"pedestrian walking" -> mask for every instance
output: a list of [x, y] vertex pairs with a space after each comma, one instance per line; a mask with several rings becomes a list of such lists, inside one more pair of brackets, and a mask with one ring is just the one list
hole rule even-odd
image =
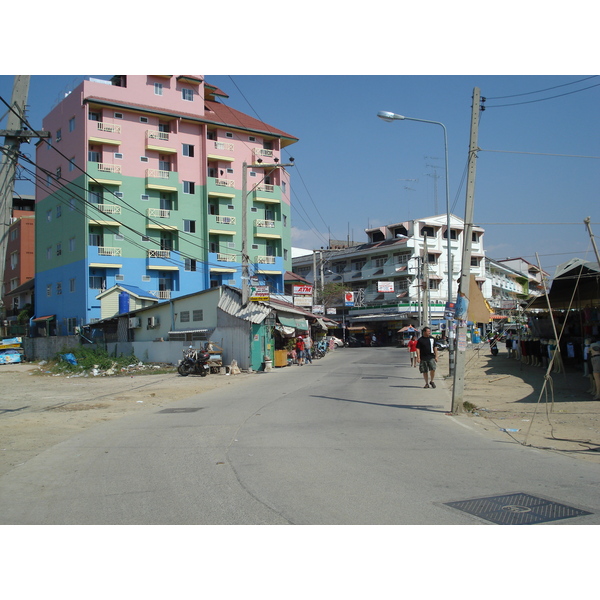
[[309, 335], [304, 338], [304, 347], [305, 359], [308, 363], [312, 364], [312, 353], [313, 343], [312, 339]]
[[434, 380], [438, 357], [438, 351], [434, 339], [431, 335], [431, 330], [428, 326], [422, 329], [422, 335], [417, 341], [416, 347], [417, 357], [417, 362], [419, 365], [419, 370], [423, 375], [425, 383], [424, 388], [436, 387]]
[[299, 366], [303, 366], [304, 362], [304, 342], [301, 336], [299, 336], [296, 341], [296, 348], [295, 346], [298, 363]]
[[416, 349], [417, 341], [417, 335], [414, 333], [408, 343], [408, 348], [410, 355], [411, 367], [417, 367], [417, 353]]

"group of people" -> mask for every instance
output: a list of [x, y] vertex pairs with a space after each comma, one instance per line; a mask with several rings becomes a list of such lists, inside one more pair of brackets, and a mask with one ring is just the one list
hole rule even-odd
[[437, 388], [434, 381], [436, 368], [438, 359], [438, 349], [433, 338], [429, 326], [422, 329], [422, 336], [418, 338], [415, 333], [408, 343], [408, 347], [410, 355], [411, 366], [416, 368], [418, 366], [420, 371], [423, 375], [425, 383], [424, 388]]

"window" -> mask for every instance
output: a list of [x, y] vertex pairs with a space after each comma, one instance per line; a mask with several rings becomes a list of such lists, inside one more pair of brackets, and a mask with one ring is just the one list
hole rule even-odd
[[61, 167], [58, 167], [56, 170], [56, 178], [58, 179], [62, 178], [61, 177], [62, 170], [61, 172]]
[[123, 159], [123, 154], [121, 153], [114, 153], [114, 158], [117, 159]]
[[61, 282], [57, 282], [56, 285], [56, 294], [58, 295], [62, 295], [62, 284]]
[[52, 284], [47, 284], [46, 289], [46, 293], [47, 297], [50, 297], [52, 294]]
[[72, 117], [69, 121], [69, 132], [70, 132], [74, 131], [75, 127], [75, 117]]
[[61, 141], [62, 138], [62, 134], [61, 129], [58, 129], [56, 133], [56, 140], [57, 142]]
[[10, 256], [10, 261], [11, 269], [15, 269], [18, 264], [18, 254], [15, 250], [15, 252], [12, 252]]
[[[450, 232], [450, 239], [453, 240], [458, 240], [458, 231], [454, 229], [451, 229]], [[444, 232], [444, 237], [447, 238], [447, 229], [445, 233]]]
[[76, 246], [76, 238], [74, 237], [69, 239], [69, 251], [74, 251]]
[[249, 138], [248, 138], [250, 142], [255, 142], [256, 140], [257, 139], [253, 136], [249, 136]]
[[353, 270], [358, 271], [362, 270], [362, 269], [366, 263], [366, 259], [360, 259], [362, 260], [358, 260], [352, 261], [352, 266]]
[[180, 315], [180, 322], [184, 323], [185, 322], [189, 322], [190, 320], [190, 312], [188, 311], [181, 311], [179, 317]]
[[429, 279], [429, 290], [438, 290], [439, 288], [440, 281], [435, 279]]
[[161, 83], [154, 83], [154, 94], [157, 95], [162, 96], [163, 94], [163, 84]]
[[252, 244], [251, 247], [252, 250], [257, 250], [259, 249], [259, 245], [257, 244]]
[[142, 279], [143, 282], [149, 282], [151, 281], [151, 277], [147, 275], [143, 275], [141, 279]]
[[187, 271], [196, 271], [196, 260], [194, 259], [189, 258], [185, 258], [184, 265], [184, 270]]
[[170, 133], [170, 124], [167, 122], [159, 122], [158, 131], [164, 133]]
[[227, 133], [225, 134], [227, 138], [234, 138], [233, 133], [229, 132], [225, 132]]
[[143, 201], [149, 201], [150, 197], [150, 196], [146, 194], [142, 194], [140, 198], [142, 202]]
[[61, 205], [57, 205], [56, 208], [56, 217], [59, 218], [62, 216], [62, 207]]
[[203, 321], [203, 310], [201, 309], [198, 309], [193, 311], [192, 315], [193, 321]]
[[171, 165], [170, 160], [159, 159], [159, 170], [163, 171], [167, 171], [167, 172], [171, 170]]
[[52, 210], [48, 210], [46, 214], [47, 216], [47, 220], [48, 222], [52, 221]]
[[101, 234], [95, 233], [90, 233], [89, 236], [89, 245], [92, 246], [98, 247], [102, 245], [102, 241]]
[[69, 172], [73, 171], [75, 168], [75, 157], [71, 157], [73, 158], [69, 159], [68, 168]]
[[72, 292], [70, 293], [75, 292], [75, 283], [76, 279], [74, 278], [73, 278], [69, 280], [69, 291]]
[[384, 266], [387, 260], [387, 257], [388, 256], [385, 255], [381, 256], [373, 257], [372, 262], [373, 260], [373, 266], [376, 267], [380, 267]]
[[438, 255], [429, 253], [428, 255], [427, 253], [427, 263], [430, 264], [437, 264], [438, 260]]
[[148, 157], [144, 156], [140, 156], [140, 161], [143, 162], [147, 162], [149, 161]]
[[284, 260], [287, 260], [288, 258], [288, 249], [284, 248], [283, 253], [284, 253], [283, 256]]
[[194, 157], [194, 145], [184, 143], [183, 146], [183, 156], [192, 157]]
[[476, 267], [480, 266], [479, 265], [479, 257], [474, 257], [472, 256], [471, 258], [470, 265]]
[[88, 115], [88, 119], [94, 121], [99, 121], [101, 120], [101, 116], [100, 113], [96, 112], [89, 112]]
[[89, 279], [89, 288], [92, 289], [105, 289], [105, 282], [102, 276], [90, 276]]
[[88, 154], [88, 160], [89, 162], [93, 162], [100, 163], [101, 161], [101, 156], [99, 152], [95, 151], [89, 151]]
[[148, 117], [142, 116], [141, 115], [139, 119], [141, 123], [148, 123], [149, 121]]
[[190, 181], [183, 181], [183, 193], [188, 194], [194, 194], [195, 192], [195, 183]]
[[286, 227], [287, 225], [287, 216], [285, 215], [283, 215], [283, 226]]
[[421, 228], [421, 233], [420, 231], [421, 236], [423, 236], [427, 235], [427, 237], [435, 237], [435, 232], [433, 227], [429, 226], [425, 226]]
[[399, 265], [403, 265], [407, 264], [412, 254], [408, 253], [403, 253], [405, 254], [396, 254], [394, 255], [395, 263]]
[[183, 88], [182, 91], [182, 99], [186, 101], [193, 101], [193, 95], [194, 93], [192, 89], [187, 88]]
[[50, 260], [52, 257], [52, 248], [53, 247], [49, 246], [46, 251], [46, 256], [47, 260]]
[[123, 119], [123, 114], [121, 113], [115, 112], [114, 114], [114, 118], [121, 119]]
[[73, 211], [75, 210], [75, 206], [76, 202], [75, 198], [70, 198], [69, 203], [69, 208], [72, 212]]
[[193, 233], [197, 232], [196, 231], [196, 221], [194, 220], [188, 220], [184, 219], [183, 224], [184, 228], [184, 232]]
[[207, 139], [210, 140], [216, 140], [216, 133], [213, 131], [207, 131]]
[[476, 232], [472, 232], [472, 242], [478, 243], [479, 241], [479, 236], [480, 234]]

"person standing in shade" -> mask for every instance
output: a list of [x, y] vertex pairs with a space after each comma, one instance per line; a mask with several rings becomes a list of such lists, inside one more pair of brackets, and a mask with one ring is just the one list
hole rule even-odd
[[312, 350], [313, 344], [312, 339], [309, 335], [304, 338], [304, 357], [306, 361], [307, 365], [308, 363], [312, 364]]
[[431, 330], [428, 326], [422, 329], [422, 335], [417, 341], [416, 347], [417, 357], [417, 362], [419, 365], [419, 370], [423, 375], [425, 382], [424, 388], [436, 387], [434, 380], [438, 357], [438, 350], [435, 345], [435, 341], [431, 334]]
[[410, 355], [411, 367], [417, 367], [417, 355], [416, 348], [417, 340], [417, 336], [415, 333], [408, 342], [408, 348]]

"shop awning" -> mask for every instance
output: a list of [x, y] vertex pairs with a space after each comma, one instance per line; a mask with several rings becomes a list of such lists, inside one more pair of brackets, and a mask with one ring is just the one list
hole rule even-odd
[[290, 316], [284, 316], [278, 313], [277, 317], [279, 321], [283, 326], [288, 327], [292, 327], [302, 331], [308, 331], [308, 323], [305, 318], [297, 317], [289, 315]]
[[50, 315], [48, 316], [44, 316], [36, 318], [33, 319], [34, 322], [45, 322], [51, 320], [55, 318], [55, 315]]

